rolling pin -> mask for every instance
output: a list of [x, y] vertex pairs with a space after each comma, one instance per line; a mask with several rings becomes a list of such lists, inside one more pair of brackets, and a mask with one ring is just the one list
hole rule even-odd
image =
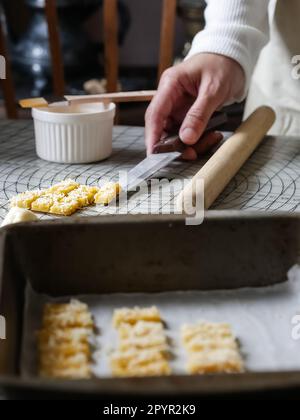
[[226, 141], [222, 145], [192, 179], [179, 195], [177, 201], [178, 208], [182, 209], [185, 202], [190, 203], [195, 207], [197, 194], [202, 193], [203, 191], [197, 191], [198, 185], [197, 180], [204, 179], [204, 207], [207, 209], [211, 206], [219, 195], [258, 146], [268, 131], [272, 126], [276, 118], [275, 113], [271, 107], [263, 106], [257, 109], [245, 120], [231, 137]]

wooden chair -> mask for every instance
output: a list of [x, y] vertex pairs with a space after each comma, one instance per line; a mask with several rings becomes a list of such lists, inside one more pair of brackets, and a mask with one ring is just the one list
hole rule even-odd
[[[104, 71], [107, 82], [107, 92], [116, 92], [118, 83], [119, 65], [118, 30], [118, 15], [117, 0], [103, 0], [103, 24], [104, 46]], [[49, 41], [52, 65], [53, 81], [53, 95], [62, 97], [65, 93], [65, 81], [63, 59], [58, 28], [58, 20], [56, 4], [56, 0], [46, 0], [46, 5], [45, 9], [49, 35]], [[176, 11], [176, 0], [161, 0], [162, 4], [162, 12], [160, 42], [160, 48], [158, 72], [158, 80], [164, 70], [172, 65], [173, 54], [174, 34]], [[17, 118], [18, 114], [17, 110], [16, 99], [11, 70], [6, 46], [5, 37], [0, 20], [0, 52], [6, 59], [6, 79], [1, 81], [7, 117], [10, 118]]]
[[9, 56], [7, 52], [6, 41], [4, 31], [3, 31], [1, 19], [0, 20], [0, 54], [5, 58], [6, 64], [6, 78], [1, 80], [1, 84], [3, 95], [6, 112], [7, 117], [13, 119], [18, 118], [17, 105], [15, 91], [13, 82]]

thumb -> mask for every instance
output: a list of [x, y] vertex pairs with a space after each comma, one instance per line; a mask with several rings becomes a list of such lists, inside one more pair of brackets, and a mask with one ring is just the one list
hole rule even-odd
[[202, 95], [200, 90], [197, 98], [192, 106], [188, 112], [181, 126], [179, 135], [184, 144], [191, 145], [196, 143], [199, 139], [203, 133], [206, 127], [211, 116], [218, 107], [219, 103], [215, 95], [210, 96], [206, 94]]

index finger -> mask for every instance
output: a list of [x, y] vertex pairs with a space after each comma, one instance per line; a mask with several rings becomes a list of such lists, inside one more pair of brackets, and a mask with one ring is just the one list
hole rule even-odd
[[145, 117], [145, 138], [147, 150], [147, 154], [152, 153], [154, 145], [161, 139], [164, 129], [165, 123], [167, 119], [171, 113], [173, 104], [172, 98], [174, 97], [174, 83], [171, 79], [162, 80], [157, 91], [148, 108]]

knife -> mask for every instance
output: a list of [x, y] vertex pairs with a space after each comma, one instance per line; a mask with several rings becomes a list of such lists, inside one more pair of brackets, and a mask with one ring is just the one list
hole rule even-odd
[[[127, 173], [123, 178], [122, 176], [119, 182], [123, 191], [127, 191], [134, 190], [140, 183], [149, 178], [155, 173], [162, 169], [181, 156], [185, 148], [184, 144], [180, 139], [178, 134], [169, 136], [159, 142], [156, 146], [156, 152], [147, 157]], [[212, 117], [207, 126], [205, 132], [212, 130], [228, 121], [225, 113], [219, 113]], [[163, 152], [158, 151], [163, 149]]]

